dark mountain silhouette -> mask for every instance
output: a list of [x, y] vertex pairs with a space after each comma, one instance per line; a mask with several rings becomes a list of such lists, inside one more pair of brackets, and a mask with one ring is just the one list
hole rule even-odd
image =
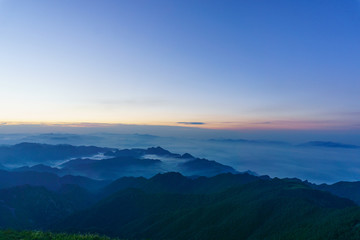
[[163, 156], [171, 156], [173, 155], [178, 156], [177, 154], [173, 154], [170, 152], [160, 147], [152, 147], [147, 149], [143, 152], [146, 154], [153, 154]]
[[72, 174], [90, 177], [96, 179], [115, 179], [124, 176], [145, 176], [149, 177], [161, 171], [161, 160], [144, 159], [124, 156], [125, 157], [119, 157], [101, 160], [81, 159], [72, 160], [60, 165], [63, 171]]
[[81, 157], [92, 156], [99, 153], [107, 152], [111, 150], [110, 148], [103, 148], [92, 146], [75, 146], [63, 144], [59, 145], [53, 145], [33, 143], [21, 143], [16, 145], [8, 146], [0, 146], [0, 161], [3, 165], [7, 164], [14, 165], [30, 165], [44, 163], [53, 163], [58, 161], [67, 159], [72, 158]]
[[[74, 232], [93, 232], [132, 239], [141, 239], [145, 238], [158, 239], [311, 239], [314, 235], [321, 239], [338, 239], [339, 233], [347, 229], [349, 238], [359, 236], [358, 231], [352, 227], [360, 222], [360, 211], [352, 201], [337, 197], [329, 193], [312, 189], [305, 184], [286, 180], [273, 179], [275, 180], [262, 180], [250, 183], [221, 192], [212, 194], [149, 193], [138, 189], [127, 189], [116, 193], [98, 203], [90, 209], [73, 214], [56, 227], [58, 230]], [[173, 179], [178, 182], [184, 183], [180, 175], [166, 175], [166, 180]]]
[[188, 175], [209, 176], [214, 176], [223, 173], [237, 173], [237, 171], [231, 167], [219, 163], [215, 161], [211, 161], [206, 159], [194, 159], [186, 162], [180, 163], [179, 164], [179, 168], [180, 172], [184, 172]]
[[[13, 169], [14, 172], [47, 172], [56, 174], [60, 176], [69, 175], [78, 175], [96, 179], [102, 179], [113, 180], [125, 176], [139, 176], [150, 177], [160, 172], [166, 172], [167, 166], [162, 160], [140, 158], [125, 156], [121, 157], [118, 157], [100, 160], [86, 159], [78, 159], [70, 160], [56, 167], [51, 167], [41, 164], [30, 167], [27, 166]], [[231, 167], [210, 160], [193, 158], [190, 154], [179, 155], [181, 158], [187, 160], [177, 164], [177, 170], [186, 175], [191, 176], [193, 175], [198, 176], [214, 176], [223, 173], [239, 173]]]
[[334, 142], [326, 141], [311, 141], [300, 145], [298, 146], [307, 147], [319, 147], [334, 148], [338, 148], [355, 149], [360, 148], [360, 146], [350, 144], [346, 144]]
[[[297, 145], [293, 145], [287, 142], [280, 141], [262, 140], [258, 140], [238, 139], [209, 139], [210, 142], [231, 143], [242, 143], [246, 144], [265, 145], [276, 145], [291, 146], [295, 146]], [[339, 148], [356, 149], [360, 148], [360, 146], [351, 144], [347, 144], [335, 142], [327, 141], [308, 141], [310, 142], [303, 143], [297, 146], [304, 147], [316, 147], [335, 148]]]
[[257, 177], [247, 174], [233, 174], [229, 173], [225, 174], [221, 174], [213, 177], [200, 177], [193, 179], [184, 176], [176, 172], [168, 172], [170, 173], [158, 174], [149, 179], [141, 177], [128, 177], [120, 178], [106, 186], [101, 193], [102, 196], [108, 196], [119, 191], [130, 188], [136, 188], [149, 193], [188, 193], [186, 194], [195, 193], [213, 193], [223, 191], [229, 188], [243, 185], [244, 184], [256, 181], [262, 178], [267, 179], [269, 178], [265, 176]]
[[50, 189], [54, 190], [60, 188], [61, 184], [60, 179], [56, 174], [44, 172], [45, 173], [37, 172], [12, 172], [0, 170], [0, 188], [7, 188], [17, 186], [25, 185], [38, 186], [42, 186], [48, 189]]
[[136, 148], [132, 149], [127, 149], [111, 151], [105, 153], [106, 156], [123, 157], [138, 157], [136, 158], [142, 157], [145, 155], [155, 155], [163, 157], [182, 158], [189, 159], [194, 158], [193, 156], [188, 153], [186, 153], [182, 155], [174, 153], [173, 153], [158, 146], [159, 147], [152, 147], [145, 149], [140, 149]]
[[330, 185], [326, 184], [317, 185], [315, 184], [310, 184], [311, 187], [315, 189], [326, 191], [338, 196], [350, 199], [359, 205], [360, 205], [360, 183], [359, 181], [355, 182], [347, 182], [341, 181], [343, 182], [338, 182]]
[[69, 184], [73, 184], [78, 185], [90, 191], [95, 191], [109, 183], [106, 181], [99, 181], [84, 177], [78, 176], [71, 176], [69, 175], [61, 177], [55, 174], [46, 172], [35, 172], [31, 171], [21, 172], [12, 172], [0, 170], [0, 188], [6, 188], [24, 185], [37, 186], [42, 186], [50, 190], [56, 190], [60, 189], [62, 185]]
[[[68, 145], [24, 144], [0, 147], [0, 154], [5, 164], [11, 165], [23, 161], [31, 161], [30, 165], [6, 170], [0, 170], [0, 228], [37, 229], [73, 232], [94, 232], [129, 239], [316, 239], [360, 239], [360, 208], [356, 204], [360, 204], [360, 182], [339, 182], [331, 185], [325, 184], [318, 185], [294, 178], [279, 179], [266, 176], [257, 176], [251, 172], [240, 173], [231, 167], [211, 160], [197, 158], [188, 153], [182, 154], [173, 153], [160, 147], [144, 149], [115, 149], [91, 147], [77, 147]], [[321, 144], [312, 142], [315, 147], [331, 147], [354, 148], [353, 145], [345, 145], [326, 142]], [[102, 152], [106, 157], [101, 159], [93, 157], [83, 158], [88, 154], [92, 156]], [[79, 157], [65, 161], [64, 157], [70, 155]], [[37, 156], [42, 163], [33, 165]], [[58, 163], [56, 168], [47, 165], [54, 162]], [[180, 172], [168, 172], [169, 169], [175, 169]], [[29, 154], [18, 158], [16, 154]], [[16, 148], [20, 153], [15, 153]]]
[[0, 224], [1, 228], [26, 229], [44, 229], [51, 226], [61, 219], [76, 211], [86, 208], [92, 204], [90, 194], [83, 190], [79, 190], [79, 187], [72, 189], [63, 189], [61, 194], [50, 191], [43, 187], [37, 187], [26, 185], [5, 189], [0, 189]]
[[30, 171], [37, 172], [46, 172], [50, 173], [61, 174], [61, 169], [55, 167], [51, 167], [43, 164], [39, 164], [29, 167], [30, 166], [25, 166], [13, 169], [12, 171], [19, 172], [26, 172]]
[[289, 143], [281, 141], [262, 140], [258, 140], [240, 139], [224, 139], [220, 138], [218, 139], [209, 139], [209, 141], [214, 142], [231, 143], [244, 143], [249, 144], [266, 145], [290, 145]]
[[[189, 153], [181, 154], [172, 153], [160, 147], [153, 147], [145, 149], [125, 149], [121, 150], [117, 149], [63, 145], [53, 145], [29, 143], [23, 143], [12, 146], [0, 147], [0, 159], [10, 165], [27, 165], [10, 169], [15, 172], [40, 172], [53, 173], [60, 176], [71, 175], [77, 175], [97, 179], [114, 180], [120, 177], [129, 176], [137, 176], [150, 177], [162, 172], [177, 171], [185, 175], [190, 176], [194, 175], [199, 176], [213, 176], [223, 173], [237, 173], [237, 171], [231, 167], [209, 160], [196, 158]], [[93, 156], [98, 153], [104, 153], [103, 159], [88, 158], [84, 158], [89, 155]], [[65, 160], [70, 157], [78, 156], [79, 158]], [[53, 163], [57, 163], [57, 167], [50, 167]], [[33, 165], [37, 161], [42, 163]], [[172, 163], [168, 164], [169, 158]]]
[[295, 178], [285, 178], [284, 180], [296, 182], [303, 184], [305, 184], [311, 188], [314, 189], [328, 192], [340, 197], [346, 198], [353, 201], [354, 202], [358, 205], [360, 206], [360, 181], [353, 182], [349, 182], [343, 181], [332, 184], [322, 184], [318, 185], [307, 181], [302, 181], [301, 179]]
[[[131, 239], [309, 239], [329, 239], [357, 239], [359, 232], [355, 226], [360, 223], [360, 209], [350, 200], [338, 197], [326, 191], [314, 189], [316, 186], [323, 189], [325, 185], [316, 185], [296, 179], [272, 179], [267, 176], [258, 177], [248, 174], [222, 174], [212, 177], [189, 178], [175, 172], [156, 175], [148, 179], [141, 177], [126, 177], [118, 179], [95, 193], [91, 193], [83, 187], [89, 187], [93, 182], [84, 177], [65, 176], [61, 178], [54, 174], [37, 172], [6, 172], [13, 175], [33, 173], [33, 178], [47, 174], [57, 177], [59, 185], [52, 192], [45, 187], [33, 186], [19, 186], [0, 190], [0, 228], [39, 229], [73, 232], [92, 232]], [[338, 238], [346, 233], [345, 238]]]

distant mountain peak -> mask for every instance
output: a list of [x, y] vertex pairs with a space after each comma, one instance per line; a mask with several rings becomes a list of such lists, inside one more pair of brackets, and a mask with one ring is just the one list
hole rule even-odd
[[152, 177], [151, 180], [157, 180], [161, 179], [162, 180], [166, 179], [170, 180], [171, 178], [171, 180], [178, 179], [188, 179], [180, 173], [178, 172], [167, 172], [165, 173], [159, 173]]
[[191, 159], [195, 157], [188, 153], [184, 153], [186, 154], [181, 155], [181, 158], [187, 159]]
[[360, 146], [356, 145], [340, 143], [336, 142], [328, 141], [311, 141], [300, 145], [300, 146], [307, 147], [319, 147], [336, 148], [344, 148], [353, 149], [360, 148]]
[[146, 150], [146, 154], [151, 154], [166, 155], [170, 155], [171, 153], [171, 152], [166, 150], [159, 146], [157, 147], [151, 147]]

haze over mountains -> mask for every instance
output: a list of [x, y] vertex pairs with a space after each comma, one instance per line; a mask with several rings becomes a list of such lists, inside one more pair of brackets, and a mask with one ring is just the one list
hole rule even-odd
[[[118, 149], [147, 148], [158, 146], [176, 153], [188, 153], [199, 158], [215, 160], [219, 163], [233, 167], [237, 171], [243, 172], [249, 170], [265, 175], [269, 175], [273, 177], [296, 177], [318, 183], [333, 183], [339, 181], [357, 181], [360, 169], [359, 158], [360, 153], [359, 142], [344, 139], [340, 136], [336, 137], [315, 135], [300, 137], [295, 141], [290, 141], [284, 137], [276, 138], [275, 134], [271, 139], [265, 135], [261, 136], [257, 139], [253, 137], [248, 139], [243, 137], [220, 135], [214, 138], [215, 135], [197, 137], [183, 136], [160, 136], [145, 134], [112, 134], [108, 133], [76, 134], [58, 134], [0, 134], [0, 143], [9, 145], [27, 142], [47, 143], [52, 144], [91, 145], [105, 148], [109, 147]], [[316, 139], [325, 139], [320, 142]]]
[[0, 0], [0, 240], [121, 240], [151, 239], [156, 240], [360, 240], [360, 30], [360, 0], [236, 1], [102, 0]]
[[[264, 239], [320, 239], [330, 237], [334, 239], [358, 239], [357, 226], [360, 222], [360, 184], [356, 181], [335, 181], [335, 179], [348, 180], [358, 180], [359, 176], [356, 171], [359, 145], [328, 141], [314, 141], [292, 142], [281, 140], [233, 138], [189, 138], [134, 134], [55, 134], [21, 135], [0, 135], [2, 143], [0, 149], [0, 228], [27, 229], [38, 229], [48, 231], [95, 233], [130, 239], [148, 238], [159, 239]], [[290, 177], [280, 179], [275, 177]]]
[[[81, 233], [98, 233], [110, 236], [131, 239], [151, 238], [156, 239], [322, 239], [329, 237], [333, 239], [356, 239], [360, 236], [357, 227], [360, 223], [360, 182], [340, 182], [333, 184], [316, 184], [296, 178], [272, 178], [266, 175], [261, 176], [250, 170], [241, 172], [228, 165], [196, 156], [189, 153], [174, 153], [161, 147], [123, 149], [91, 146], [77, 146], [62, 144], [56, 145], [24, 142], [18, 144], [0, 146], [0, 164], [4, 165], [0, 173], [0, 228], [24, 229]], [[212, 139], [208, 142], [237, 143], [266, 146], [278, 145], [301, 149], [334, 148], [355, 148], [332, 143], [309, 142], [304, 145], [292, 145], [288, 143], [236, 139]]]
[[237, 173], [237, 171], [231, 167], [209, 160], [196, 158], [187, 153], [182, 155], [172, 153], [160, 147], [154, 147], [146, 149], [126, 149], [122, 150], [107, 148], [64, 145], [53, 145], [33, 143], [22, 143], [10, 146], [0, 146], [0, 162], [5, 167], [14, 172], [44, 172], [56, 174], [60, 176], [69, 175], [83, 176], [101, 180], [112, 180], [124, 176], [138, 176], [149, 177], [162, 172], [177, 171], [189, 176], [213, 176], [222, 173]]

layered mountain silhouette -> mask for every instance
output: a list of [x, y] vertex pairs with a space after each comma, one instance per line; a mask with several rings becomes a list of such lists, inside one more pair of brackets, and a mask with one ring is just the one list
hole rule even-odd
[[50, 190], [56, 190], [60, 189], [63, 185], [70, 184], [75, 184], [86, 189], [90, 191], [94, 191], [99, 189], [103, 187], [110, 182], [106, 181], [101, 181], [88, 178], [80, 176], [67, 175], [61, 177], [53, 173], [45, 172], [26, 171], [24, 172], [12, 172], [8, 171], [0, 170], [0, 189], [25, 185], [34, 186], [41, 186], [46, 188]]
[[356, 149], [360, 148], [360, 146], [351, 144], [347, 144], [334, 142], [328, 141], [312, 141], [301, 144], [300, 146], [305, 147], [317, 147], [334, 148], [339, 148], [352, 149]]
[[[97, 233], [129, 239], [238, 239], [310, 239], [314, 236], [318, 239], [357, 239], [359, 232], [356, 227], [360, 222], [360, 208], [351, 200], [333, 195], [330, 192], [314, 189], [322, 185], [315, 185], [295, 179], [272, 179], [266, 176], [259, 177], [248, 174], [222, 174], [212, 177], [189, 178], [175, 172], [171, 173], [158, 174], [149, 179], [142, 177], [124, 177], [94, 191], [86, 191], [83, 176], [72, 179], [72, 184], [62, 183], [58, 188], [50, 190], [46, 187], [25, 185], [0, 189], [0, 227], [19, 229], [40, 229], [48, 231]], [[345, 233], [347, 238], [338, 238]], [[33, 172], [33, 174], [45, 174], [38, 172]]]
[[[74, 214], [68, 217], [55, 228], [61, 231], [76, 232], [93, 232], [131, 239], [141, 239], [145, 238], [158, 239], [310, 239], [315, 234], [320, 237], [335, 239], [341, 231], [347, 230], [350, 237], [358, 236], [358, 231], [352, 228], [360, 222], [360, 217], [354, 217], [354, 211], [359, 215], [360, 211], [352, 201], [337, 197], [327, 192], [310, 189], [306, 184], [285, 180], [276, 179], [272, 180], [260, 180], [230, 188], [224, 188], [221, 192], [204, 194], [183, 194], [172, 191], [146, 191], [136, 188], [130, 188], [117, 192], [88, 209]], [[171, 178], [182, 188], [189, 183], [180, 181], [180, 175], [173, 175], [162, 176], [163, 184]]]
[[92, 156], [96, 154], [103, 153], [112, 149], [108, 148], [103, 148], [92, 146], [75, 146], [64, 144], [58, 145], [54, 145], [34, 143], [29, 143], [25, 142], [19, 144], [7, 146], [0, 146], [0, 164], [8, 164], [14, 166], [18, 165], [22, 165], [47, 164], [55, 163], [58, 161], [67, 159], [72, 158]]
[[[0, 161], [7, 165], [10, 171], [19, 172], [41, 172], [52, 173], [60, 176], [71, 175], [82, 176], [100, 180], [114, 180], [120, 177], [127, 176], [137, 176], [150, 177], [162, 172], [177, 171], [188, 176], [212, 176], [223, 173], [237, 173], [237, 171], [231, 167], [211, 160], [197, 158], [188, 153], [182, 154], [173, 153], [160, 147], [153, 147], [145, 149], [122, 149], [124, 150], [87, 146], [53, 145], [30, 143], [22, 143], [11, 146], [7, 146], [0, 148]], [[13, 167], [11, 166], [24, 165], [20, 167]]]
[[65, 218], [76, 211], [81, 210], [92, 205], [96, 200], [89, 192], [82, 188], [75, 185], [65, 185], [58, 189], [58, 192], [51, 191], [43, 187], [24, 185], [20, 186], [0, 190], [0, 228], [27, 229], [46, 229], [53, 226], [57, 221]]
[[128, 149], [116, 149], [81, 146], [34, 144], [25, 143], [11, 146], [3, 146], [0, 157], [3, 168], [0, 172], [0, 228], [25, 229], [81, 233], [95, 233], [127, 239], [360, 239], [360, 193], [360, 182], [340, 182], [333, 184], [315, 184], [297, 179], [282, 179], [259, 176], [251, 171], [240, 173], [231, 167], [214, 161], [198, 158], [188, 153], [176, 154], [160, 147]]

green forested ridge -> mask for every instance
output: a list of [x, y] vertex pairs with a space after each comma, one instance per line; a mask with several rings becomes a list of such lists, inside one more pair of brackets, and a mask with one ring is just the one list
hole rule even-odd
[[60, 220], [74, 212], [88, 207], [94, 203], [92, 196], [85, 190], [77, 186], [71, 185], [64, 186], [59, 192], [52, 192], [43, 187], [37, 187], [25, 185], [6, 189], [0, 189], [0, 228], [30, 229], [35, 228], [45, 229], [51, 226]]
[[[222, 174], [211, 178], [201, 177], [193, 179], [185, 177], [178, 173], [158, 174], [151, 179], [139, 178], [121, 178], [95, 194], [87, 191], [77, 185], [65, 185], [55, 192], [42, 187], [22, 186], [0, 190], [0, 228], [11, 228], [22, 230], [40, 229], [45, 231], [75, 233], [91, 233], [128, 239], [323, 239], [360, 239], [360, 208], [351, 200], [339, 197], [325, 191], [315, 189], [311, 184], [295, 179], [271, 179], [267, 177], [257, 177], [246, 174]], [[27, 234], [31, 237], [19, 239], [30, 239], [34, 232], [8, 232], [8, 234]], [[66, 238], [46, 238], [50, 233], [36, 232], [46, 239], [68, 239]], [[63, 234], [54, 236], [69, 237]]]
[[150, 238], [155, 239], [360, 239], [360, 210], [352, 201], [338, 197], [326, 192], [311, 189], [305, 184], [294, 181], [274, 179], [274, 180], [259, 181], [230, 189], [220, 193], [206, 194], [150, 193], [135, 189], [130, 189], [118, 192], [87, 210], [74, 214], [58, 226], [60, 231], [92, 232], [132, 239]]
[[110, 238], [105, 236], [100, 236], [96, 234], [79, 234], [57, 233], [46, 232], [36, 231], [21, 231], [5, 230], [1, 230], [0, 233], [0, 240], [115, 240], [114, 238]]

